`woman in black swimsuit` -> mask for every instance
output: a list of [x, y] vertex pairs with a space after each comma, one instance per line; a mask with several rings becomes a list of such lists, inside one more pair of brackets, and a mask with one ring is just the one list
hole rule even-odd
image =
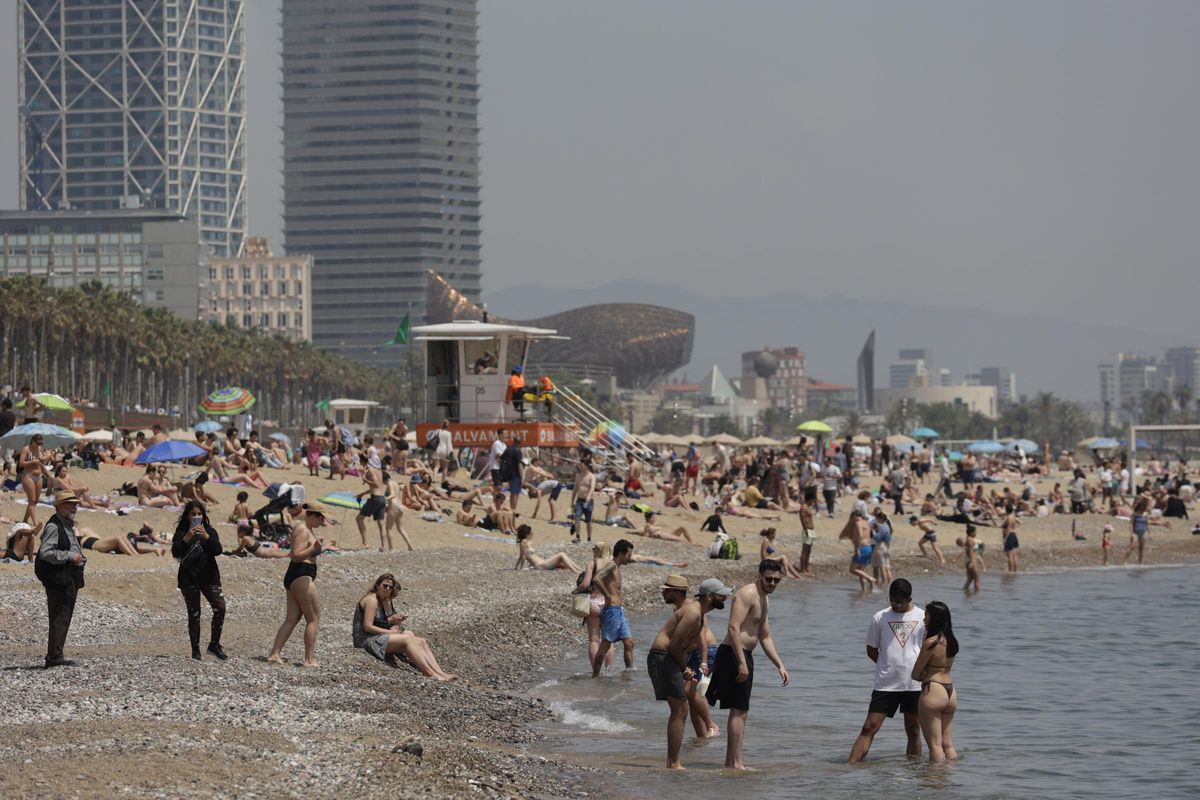
[[200, 640], [201, 594], [208, 601], [212, 610], [210, 641], [207, 647], [208, 652], [224, 662], [227, 656], [220, 643], [226, 609], [216, 557], [222, 553], [218, 535], [208, 519], [203, 504], [196, 500], [190, 500], [185, 505], [177, 524], [172, 543], [172, 554], [179, 562], [177, 585], [184, 599], [188, 617], [188, 628], [192, 659], [201, 660]]
[[396, 656], [400, 656], [425, 676], [440, 681], [453, 681], [458, 679], [457, 675], [445, 672], [438, 663], [426, 639], [405, 630], [402, 623], [408, 616], [396, 612], [393, 602], [400, 590], [399, 583], [390, 572], [377, 577], [371, 590], [362, 597], [356, 606], [352, 623], [352, 638], [355, 647], [363, 649], [375, 657], [393, 663]]
[[272, 650], [267, 659], [269, 663], [284, 663], [281, 651], [301, 618], [305, 618], [303, 666], [317, 666], [315, 659], [315, 648], [319, 622], [319, 603], [315, 583], [317, 572], [316, 558], [322, 550], [322, 544], [312, 531], [326, 523], [325, 508], [315, 501], [311, 501], [303, 505], [304, 521], [296, 521], [292, 526], [290, 562], [284, 577], [284, 586], [287, 596], [286, 616], [277, 633]]
[[952, 726], [958, 698], [949, 673], [960, 647], [952, 630], [950, 609], [943, 603], [935, 600], [927, 605], [925, 615], [926, 638], [911, 674], [912, 679], [921, 683], [921, 694], [918, 704], [918, 718], [927, 746], [931, 763], [957, 759], [952, 737]]

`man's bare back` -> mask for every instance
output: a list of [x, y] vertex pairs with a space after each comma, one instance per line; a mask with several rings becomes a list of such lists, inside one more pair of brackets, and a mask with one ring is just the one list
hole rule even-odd
[[606, 606], [623, 606], [622, 583], [622, 578], [619, 566], [614, 562], [610, 562], [596, 572], [595, 581], [600, 584], [601, 592], [606, 597]]

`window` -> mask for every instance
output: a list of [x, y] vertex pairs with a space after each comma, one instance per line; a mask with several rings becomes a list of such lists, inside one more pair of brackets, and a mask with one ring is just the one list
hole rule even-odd
[[224, 278], [227, 280], [233, 280], [235, 277], [235, 272], [233, 267], [224, 267]]
[[270, 328], [270, 313], [264, 313], [260, 315], [260, 326], [264, 328]]
[[253, 284], [249, 282], [244, 282], [242, 286], [242, 295], [248, 297], [253, 296]]
[[271, 293], [270, 290], [271, 286], [269, 281], [263, 280], [260, 286], [260, 292], [261, 296], [266, 297], [270, 297]]
[[164, 302], [165, 298], [165, 293], [163, 289], [158, 289], [154, 291], [154, 300], [157, 302]]
[[303, 294], [303, 282], [300, 280], [295, 280], [295, 293], [297, 297], [301, 297]]
[[243, 280], [250, 280], [252, 276], [251, 269], [250, 265], [244, 265], [241, 269], [241, 276]]
[[243, 327], [249, 328], [252, 327], [252, 314], [243, 314]]
[[148, 281], [161, 281], [164, 277], [164, 272], [163, 268], [147, 268], [145, 274], [145, 279]]
[[283, 297], [287, 295], [287, 287], [288, 285], [286, 280], [280, 280], [277, 287], [278, 289], [278, 296]]
[[469, 374], [498, 374], [498, 358], [499, 340], [494, 338], [480, 341], [465, 341], [465, 361]]
[[282, 312], [278, 314], [277, 319], [278, 320], [277, 324], [279, 328], [286, 328], [289, 323], [289, 316], [286, 312]]

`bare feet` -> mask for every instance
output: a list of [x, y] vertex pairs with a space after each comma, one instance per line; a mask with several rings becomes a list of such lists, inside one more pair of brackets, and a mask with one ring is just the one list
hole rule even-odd
[[302, 661], [302, 666], [306, 668], [314, 668], [320, 666], [318, 662], [314, 660], [306, 659]]
[[272, 654], [265, 659], [267, 663], [282, 665], [288, 662], [281, 655]]

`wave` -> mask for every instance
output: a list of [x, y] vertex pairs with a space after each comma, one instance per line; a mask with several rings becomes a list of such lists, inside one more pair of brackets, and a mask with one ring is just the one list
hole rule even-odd
[[635, 730], [632, 726], [609, 718], [601, 714], [594, 714], [576, 709], [573, 702], [554, 702], [549, 705], [551, 711], [558, 717], [563, 724], [582, 728], [586, 730], [614, 733], [623, 733]]

